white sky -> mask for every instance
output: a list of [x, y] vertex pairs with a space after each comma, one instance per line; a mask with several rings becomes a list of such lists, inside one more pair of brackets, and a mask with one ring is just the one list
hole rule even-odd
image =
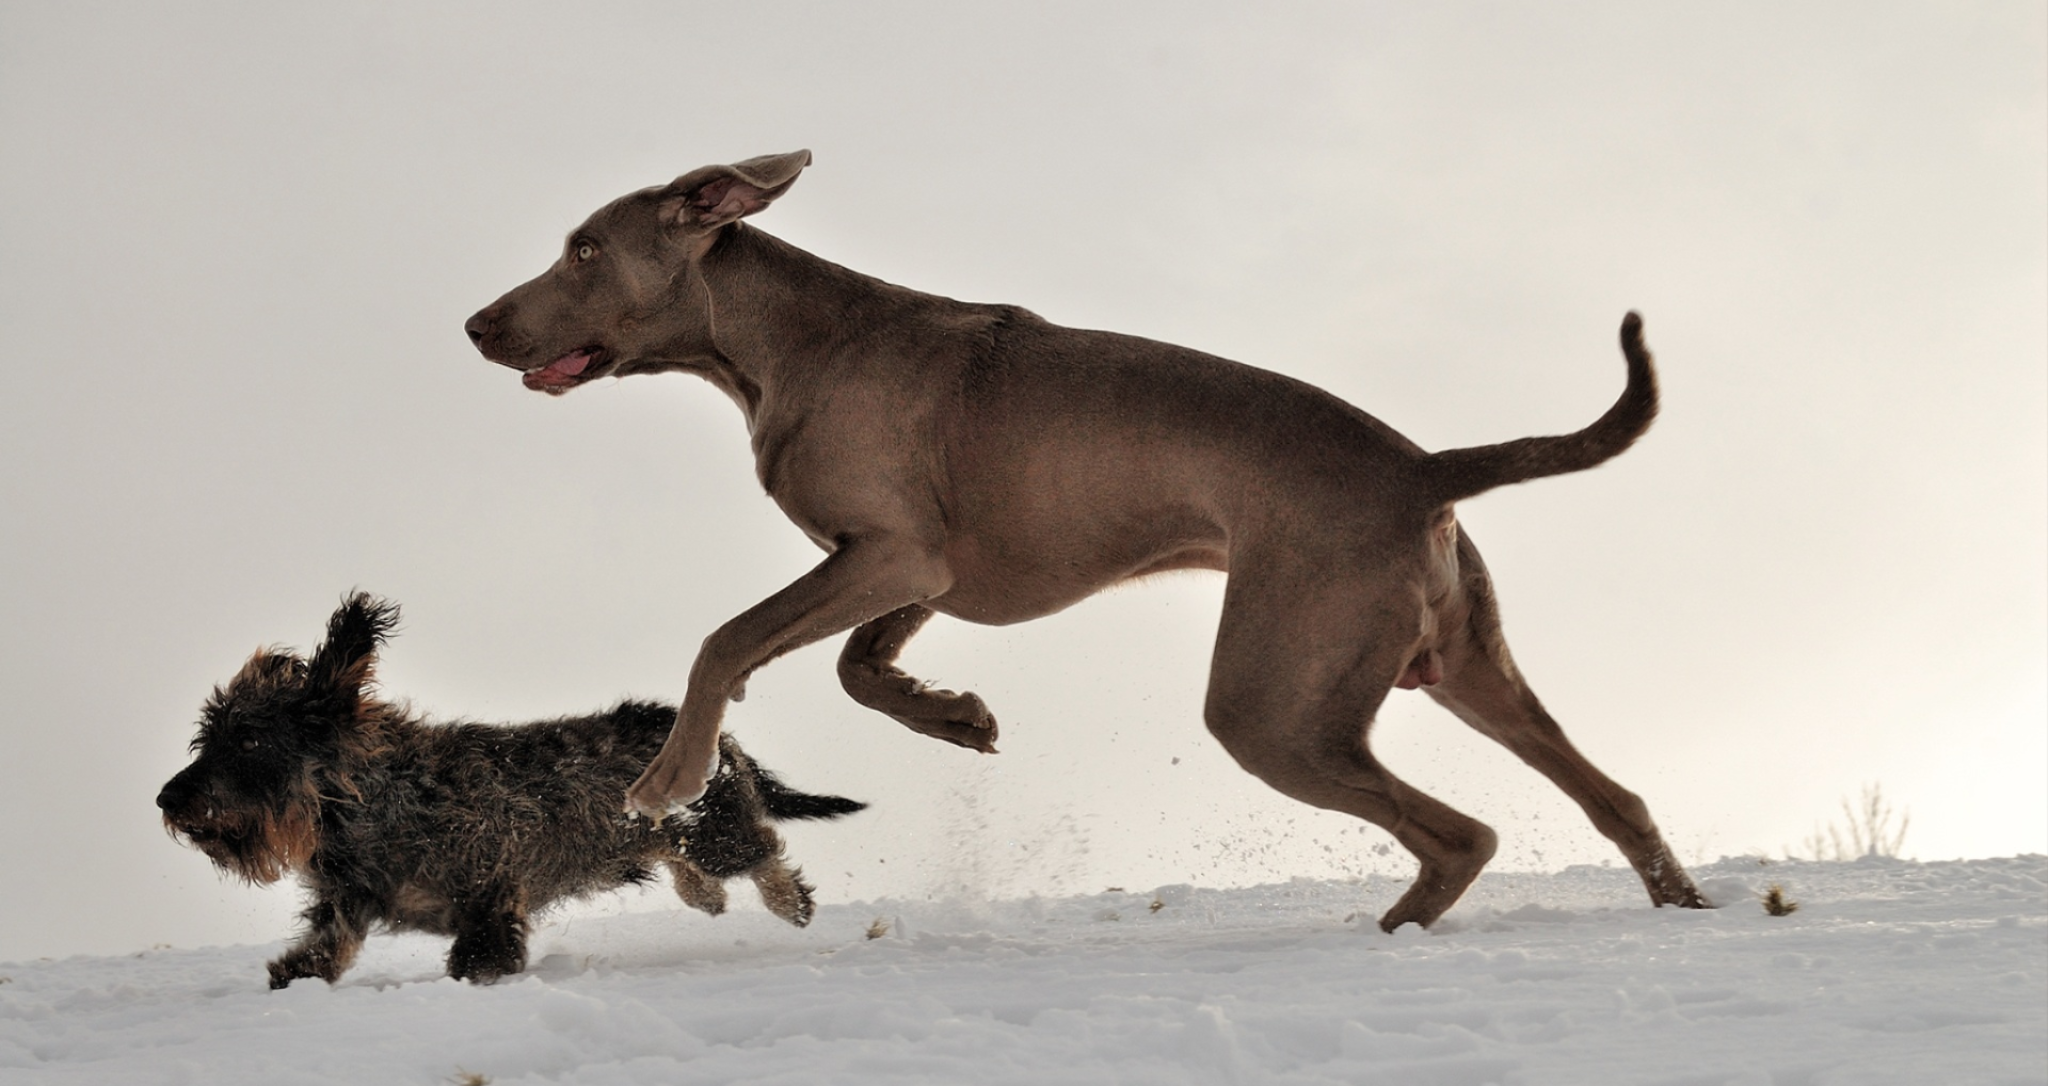
[[[1927, 859], [2048, 850], [2048, 29], [2039, 3], [1410, 5], [1347, 2], [1288, 6], [869, 4], [292, 5], [9, 3], [0, 12], [0, 315], [12, 358], [0, 416], [0, 679], [12, 711], [0, 722], [0, 958], [277, 938], [296, 894], [229, 885], [160, 831], [153, 794], [181, 766], [199, 701], [261, 642], [308, 645], [341, 592], [357, 585], [400, 600], [408, 617], [384, 668], [387, 689], [436, 714], [507, 720], [593, 709], [626, 694], [676, 698], [701, 637], [817, 560], [755, 485], [739, 416], [719, 393], [686, 377], [639, 378], [545, 399], [469, 349], [462, 320], [551, 259], [564, 232], [606, 199], [707, 163], [809, 146], [817, 162], [758, 225], [826, 258], [909, 286], [1194, 346], [1318, 382], [1435, 449], [1576, 428], [1605, 408], [1622, 378], [1613, 329], [1639, 307], [1665, 379], [1665, 413], [1645, 442], [1606, 469], [1487, 495], [1460, 508], [1499, 581], [1510, 640], [1537, 690], [1593, 759], [1645, 798], [1686, 858], [1793, 846], [1868, 781], [1912, 812], [1907, 852]], [[1004, 722], [1004, 755], [986, 759], [916, 736], [842, 696], [825, 646], [772, 665], [729, 718], [736, 735], [795, 784], [875, 804], [842, 826], [793, 832], [793, 853], [832, 901], [889, 894], [1025, 893], [1413, 870], [1381, 832], [1286, 802], [1231, 766], [1198, 719], [1220, 577], [1187, 575], [1120, 591], [1038, 624], [993, 631], [939, 619], [907, 656], [914, 674], [983, 694]], [[1551, 786], [1417, 695], [1394, 698], [1375, 741], [1396, 772], [1501, 830], [1504, 868], [1619, 860]]]

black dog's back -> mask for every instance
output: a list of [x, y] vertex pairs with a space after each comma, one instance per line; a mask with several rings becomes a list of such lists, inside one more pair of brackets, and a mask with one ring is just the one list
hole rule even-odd
[[308, 871], [311, 879], [348, 882], [391, 906], [387, 923], [447, 935], [456, 934], [445, 908], [471, 884], [518, 884], [533, 911], [556, 902], [647, 880], [656, 857], [683, 852], [681, 826], [621, 818], [617, 797], [660, 743], [658, 706], [630, 701], [605, 712], [518, 725], [407, 723], [390, 736], [388, 751], [361, 783], [362, 802], [324, 812], [337, 833], [327, 834]]

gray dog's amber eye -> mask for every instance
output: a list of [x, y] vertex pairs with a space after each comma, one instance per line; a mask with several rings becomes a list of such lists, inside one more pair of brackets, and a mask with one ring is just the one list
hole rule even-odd
[[585, 262], [593, 258], [597, 252], [595, 246], [587, 242], [577, 244], [573, 252], [574, 258], [577, 262]]

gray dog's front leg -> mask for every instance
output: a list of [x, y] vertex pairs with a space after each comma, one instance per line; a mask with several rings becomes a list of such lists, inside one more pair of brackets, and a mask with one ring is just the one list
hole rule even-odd
[[916, 732], [986, 753], [994, 753], [998, 729], [996, 720], [981, 698], [972, 693], [932, 689], [894, 665], [906, 643], [932, 616], [930, 608], [914, 604], [898, 609], [856, 628], [839, 658], [838, 671], [844, 689], [858, 703], [886, 714]]
[[950, 576], [936, 546], [918, 536], [884, 533], [845, 539], [816, 569], [727, 623], [707, 638], [694, 663], [675, 726], [665, 743], [627, 793], [627, 810], [655, 819], [666, 818], [676, 804], [686, 804], [702, 795], [714, 766], [725, 705], [748, 674], [781, 655], [870, 622], [913, 603], [942, 595], [950, 585]]

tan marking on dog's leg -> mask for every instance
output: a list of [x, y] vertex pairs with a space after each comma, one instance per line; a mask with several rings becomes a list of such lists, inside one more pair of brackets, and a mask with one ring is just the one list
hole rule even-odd
[[722, 880], [712, 878], [693, 862], [683, 859], [666, 862], [672, 877], [672, 884], [680, 899], [688, 905], [713, 916], [721, 915], [727, 909], [727, 895]]
[[800, 870], [791, 866], [779, 854], [749, 871], [767, 909], [797, 927], [806, 927], [813, 917], [815, 909], [811, 887], [802, 878]]

